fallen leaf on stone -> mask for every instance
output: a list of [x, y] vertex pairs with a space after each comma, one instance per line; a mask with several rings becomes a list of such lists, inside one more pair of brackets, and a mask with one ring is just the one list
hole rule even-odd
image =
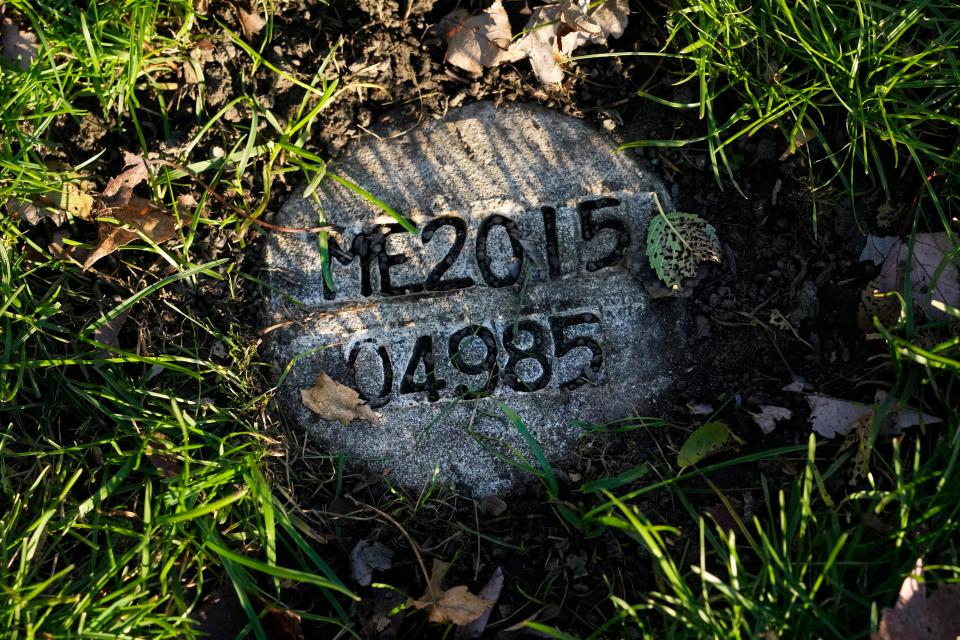
[[387, 571], [392, 567], [393, 551], [379, 542], [370, 543], [362, 539], [354, 547], [351, 552], [351, 570], [354, 580], [362, 586], [369, 586], [372, 582], [373, 570]]
[[442, 583], [451, 564], [434, 559], [430, 578], [426, 592], [420, 599], [415, 600], [411, 598], [407, 603], [417, 609], [426, 611], [431, 622], [440, 623], [450, 623], [460, 626], [466, 626], [479, 619], [492, 604], [491, 600], [485, 599], [471, 593], [467, 587], [462, 585], [446, 590], [442, 589]]
[[924, 583], [919, 580], [923, 577], [923, 561], [918, 558], [914, 569], [902, 584], [895, 607], [883, 609], [878, 631], [871, 636], [872, 640], [953, 640], [960, 636], [960, 584], [942, 584], [929, 594]]
[[465, 19], [450, 31], [450, 38], [445, 59], [449, 63], [473, 74], [480, 74], [484, 68], [496, 65], [512, 55], [507, 53], [513, 37], [508, 16], [500, 0], [496, 0], [489, 8], [480, 14]]
[[[141, 234], [158, 244], [174, 238], [180, 225], [177, 218], [165, 209], [144, 198], [133, 195], [132, 188], [147, 178], [147, 169], [144, 160], [138, 155], [126, 153], [125, 158], [128, 167], [120, 174], [109, 181], [103, 193], [102, 203], [103, 213], [98, 216], [100, 226], [97, 244], [83, 264], [83, 270], [88, 269], [99, 260], [138, 238]], [[189, 219], [183, 219], [184, 223], [189, 223]]]
[[666, 213], [662, 212], [653, 218], [648, 227], [646, 246], [646, 254], [657, 276], [668, 286], [676, 290], [682, 289], [684, 278], [696, 277], [698, 264], [704, 261], [721, 262], [721, 248], [715, 229], [698, 215], [678, 212]]
[[744, 442], [738, 437], [722, 422], [709, 422], [701, 426], [690, 435], [682, 446], [678, 454], [677, 460], [679, 467], [686, 467], [694, 465], [736, 443]]
[[489, 602], [484, 612], [476, 619], [467, 625], [458, 630], [457, 638], [473, 639], [482, 637], [494, 606], [498, 600], [503, 586], [504, 579], [502, 569], [498, 566], [491, 577], [483, 588], [478, 592], [478, 597]]
[[[954, 317], [941, 306], [960, 308], [960, 271], [954, 261], [947, 259], [954, 249], [953, 243], [945, 232], [916, 234], [910, 268], [910, 280], [913, 304], [923, 309], [929, 319], [937, 321], [946, 321]], [[900, 306], [896, 298], [891, 296], [878, 298], [874, 293], [903, 292], [906, 271], [909, 243], [898, 239], [890, 244], [880, 237], [872, 242], [874, 248], [888, 245], [879, 275], [868, 284], [863, 293], [861, 308], [861, 326], [868, 330], [872, 326], [872, 318], [877, 315], [886, 325], [895, 322], [899, 316]], [[934, 306], [931, 301], [942, 303]]]
[[773, 432], [778, 421], [791, 418], [793, 414], [790, 410], [782, 407], [767, 405], [761, 405], [759, 413], [749, 412], [752, 417], [765, 435]]
[[335, 381], [325, 373], [321, 373], [317, 379], [313, 387], [301, 390], [302, 401], [306, 407], [323, 418], [329, 420], [335, 420], [346, 426], [356, 419], [366, 420], [373, 423], [379, 423], [382, 417], [362, 401], [356, 391]]
[[31, 32], [22, 28], [9, 17], [4, 17], [0, 23], [0, 44], [2, 44], [2, 52], [0, 58], [22, 71], [28, 69], [36, 57], [38, 48], [36, 36]]

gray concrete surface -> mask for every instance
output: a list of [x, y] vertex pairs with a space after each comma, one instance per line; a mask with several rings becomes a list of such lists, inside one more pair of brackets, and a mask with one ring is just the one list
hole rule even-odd
[[[272, 234], [266, 248], [272, 296], [264, 315], [268, 353], [281, 369], [294, 361], [280, 388], [279, 399], [291, 417], [334, 450], [374, 469], [389, 468], [395, 482], [414, 487], [433, 480], [454, 482], [479, 495], [506, 492], [519, 474], [490, 451], [519, 451], [533, 460], [516, 427], [502, 414], [501, 403], [515, 409], [552, 461], [572, 452], [580, 433], [576, 421], [600, 422], [651, 411], [670, 384], [687, 329], [677, 300], [653, 300], [624, 267], [625, 257], [642, 251], [655, 190], [667, 211], [671, 200], [659, 181], [616, 152], [606, 138], [581, 121], [534, 106], [477, 103], [404, 132], [382, 131], [357, 143], [331, 170], [369, 191], [417, 224], [418, 236], [401, 231], [375, 205], [326, 178], [314, 196], [295, 194], [273, 222], [289, 227], [313, 227], [323, 220], [343, 229], [331, 235], [334, 290], [324, 287], [317, 234]], [[357, 420], [346, 426], [323, 420], [303, 407], [298, 389], [310, 386], [321, 371], [358, 390], [383, 417], [380, 425]]]

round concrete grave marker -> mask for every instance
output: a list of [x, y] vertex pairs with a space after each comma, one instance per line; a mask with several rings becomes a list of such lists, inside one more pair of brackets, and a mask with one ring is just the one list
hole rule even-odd
[[[597, 423], [648, 409], [671, 380], [671, 354], [681, 352], [681, 321], [672, 301], [653, 301], [624, 265], [643, 253], [648, 219], [655, 214], [653, 191], [669, 212], [671, 200], [661, 184], [583, 122], [539, 107], [477, 103], [403, 133], [359, 140], [332, 171], [380, 199], [415, 224], [419, 233], [411, 234], [366, 198], [328, 178], [306, 199], [300, 190], [283, 208], [276, 222], [288, 227], [316, 227], [322, 219], [340, 229], [329, 236], [330, 277], [324, 278], [321, 242], [316, 234], [274, 234], [265, 249], [272, 291], [266, 321], [278, 327], [267, 334], [272, 356], [281, 368], [294, 361], [280, 388], [280, 398], [294, 419], [337, 451], [377, 469], [390, 469], [393, 480], [415, 486], [435, 479], [459, 482], [480, 495], [508, 490], [517, 472], [493, 451], [509, 456], [518, 450], [535, 465], [522, 433], [502, 408], [512, 408], [551, 460], [570, 452], [579, 435], [578, 421]], [[310, 387], [321, 373], [355, 390], [382, 418], [378, 421], [356, 419], [346, 425], [324, 419], [304, 406], [299, 390]]]

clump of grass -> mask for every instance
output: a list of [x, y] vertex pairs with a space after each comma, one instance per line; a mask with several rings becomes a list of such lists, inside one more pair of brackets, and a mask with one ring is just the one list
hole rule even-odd
[[[134, 245], [116, 257], [117, 273], [82, 274], [74, 263], [51, 255], [44, 230], [7, 217], [0, 221], [0, 555], [0, 624], [6, 637], [197, 637], [206, 597], [222, 588], [248, 614], [247, 637], [267, 638], [261, 618], [269, 609], [286, 608], [292, 583], [319, 597], [302, 618], [337, 631], [349, 625], [348, 606], [354, 597], [308, 541], [313, 532], [287, 501], [279, 498], [267, 471], [269, 459], [282, 453], [282, 444], [267, 434], [276, 430], [263, 410], [271, 395], [261, 376], [254, 341], [212, 315], [192, 314], [181, 302], [218, 286], [239, 297], [243, 280], [229, 260], [198, 261], [193, 241], [198, 231], [220, 223], [198, 215], [175, 249]], [[34, 32], [41, 47], [28, 69], [3, 68], [0, 77], [0, 200], [30, 201], [53, 192], [79, 174], [49, 160], [72, 156], [57, 131], [66, 117], [78, 123], [89, 113], [103, 118], [131, 139], [128, 147], [150, 152], [154, 132], [169, 136], [171, 125], [164, 94], [202, 31], [191, 2], [78, 4], [70, 2], [27, 3], [15, 0], [4, 7], [22, 28]], [[271, 162], [284, 150], [253, 145], [256, 120], [247, 144], [227, 158], [234, 163], [259, 156]], [[154, 196], [171, 198], [173, 170], [153, 183]], [[104, 327], [116, 332], [128, 312], [127, 341], [105, 339]], [[203, 161], [192, 168], [201, 172], [227, 164]], [[304, 103], [299, 114], [312, 121], [317, 113]], [[239, 228], [244, 220], [226, 219]]]
[[[960, 9], [955, 2], [914, 0], [893, 4], [816, 0], [799, 4], [768, 0], [749, 4], [732, 0], [677, 1], [668, 15], [668, 41], [664, 51], [677, 65], [675, 84], [695, 86], [698, 96], [693, 104], [681, 104], [642, 90], [640, 94], [677, 109], [693, 109], [706, 126], [703, 137], [679, 141], [638, 141], [625, 146], [673, 146], [706, 142], [715, 177], [720, 180], [722, 166], [729, 170], [728, 148], [735, 142], [773, 125], [780, 131], [790, 152], [801, 150], [816, 162], [810, 179], [818, 188], [837, 183], [852, 196], [862, 187], [861, 176], [869, 176], [885, 192], [888, 203], [898, 181], [908, 180], [912, 192], [926, 188], [946, 227], [960, 176], [960, 91]], [[942, 182], [928, 183], [927, 176], [940, 175]]]
[[[328, 598], [326, 622], [342, 626], [349, 622], [343, 604], [353, 596], [309, 545], [303, 527], [275, 495], [262, 468], [279, 444], [268, 437], [258, 416], [266, 397], [256, 393], [256, 363], [249, 359], [254, 352], [200, 319], [195, 326], [223, 344], [232, 361], [224, 365], [199, 356], [188, 341], [157, 356], [141, 355], [95, 342], [69, 315], [87, 302], [51, 275], [52, 262], [29, 263], [16, 248], [25, 242], [14, 225], [5, 221], [0, 256], [0, 320], [4, 342], [0, 364], [0, 388], [4, 428], [0, 445], [0, 490], [5, 508], [0, 517], [0, 623], [12, 638], [68, 633], [85, 637], [192, 637], [203, 595], [226, 580], [250, 617], [252, 637], [266, 638], [258, 617], [266, 603], [282, 606], [281, 579], [318, 587]], [[144, 293], [156, 294], [223, 265], [211, 262], [163, 279]], [[148, 297], [137, 293], [135, 303]]]

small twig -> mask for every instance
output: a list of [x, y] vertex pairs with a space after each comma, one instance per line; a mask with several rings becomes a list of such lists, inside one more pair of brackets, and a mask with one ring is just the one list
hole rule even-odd
[[338, 230], [334, 225], [306, 228], [294, 228], [277, 225], [267, 222], [253, 216], [234, 205], [216, 191], [208, 184], [194, 171], [174, 161], [163, 159], [146, 159], [145, 161], [149, 164], [166, 166], [185, 173], [201, 186], [212, 197], [220, 203], [250, 222], [274, 231], [286, 233], [315, 233]]

